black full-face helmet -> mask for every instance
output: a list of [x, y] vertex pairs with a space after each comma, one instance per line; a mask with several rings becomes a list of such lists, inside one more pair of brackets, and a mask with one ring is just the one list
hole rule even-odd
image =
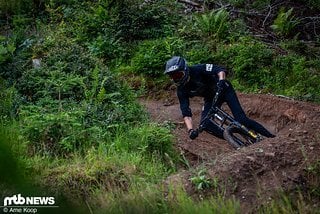
[[174, 56], [169, 60], [167, 61], [165, 71], [164, 73], [170, 76], [170, 78], [174, 81], [176, 85], [184, 85], [187, 81], [189, 77], [189, 74], [187, 64], [185, 59], [179, 56]]

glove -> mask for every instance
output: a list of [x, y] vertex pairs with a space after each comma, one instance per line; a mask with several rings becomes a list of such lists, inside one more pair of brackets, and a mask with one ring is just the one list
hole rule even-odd
[[191, 129], [187, 132], [189, 133], [189, 138], [193, 140], [198, 137], [198, 131], [194, 130], [195, 129]]
[[218, 89], [219, 93], [223, 93], [229, 86], [229, 84], [226, 80], [222, 79], [223, 80], [219, 80], [217, 84]]

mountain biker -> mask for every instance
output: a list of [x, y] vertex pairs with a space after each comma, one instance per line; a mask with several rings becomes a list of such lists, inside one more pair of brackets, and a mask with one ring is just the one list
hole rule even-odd
[[192, 113], [189, 104], [189, 98], [196, 96], [204, 97], [204, 104], [201, 115], [201, 122], [203, 120], [204, 130], [218, 137], [223, 139], [223, 131], [211, 122], [206, 116], [212, 106], [213, 100], [217, 95], [217, 101], [216, 106], [219, 107], [225, 102], [226, 102], [236, 120], [247, 127], [266, 137], [275, 137], [275, 135], [271, 134], [267, 129], [257, 122], [247, 117], [241, 106], [234, 89], [230, 82], [226, 79], [227, 69], [214, 64], [199, 64], [191, 66], [188, 66], [186, 60], [182, 57], [178, 56], [174, 56], [166, 62], [165, 74], [166, 74], [173, 80], [177, 87], [177, 93], [183, 118], [188, 131], [189, 136], [192, 140], [198, 137], [198, 131], [193, 128]]

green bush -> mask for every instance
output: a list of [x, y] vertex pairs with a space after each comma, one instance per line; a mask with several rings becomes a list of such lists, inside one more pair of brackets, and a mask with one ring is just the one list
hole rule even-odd
[[59, 109], [59, 104], [55, 101], [46, 101], [44, 106], [39, 105], [29, 105], [22, 107], [20, 115], [21, 117], [22, 133], [28, 141], [34, 153], [39, 153], [51, 155], [65, 155], [71, 152], [79, 151], [83, 151], [90, 146], [96, 145], [101, 139], [102, 132], [100, 127], [85, 127], [83, 120], [86, 112], [78, 108], [76, 104], [69, 105], [67, 109], [65, 104], [63, 109]]
[[272, 29], [279, 35], [285, 37], [289, 36], [290, 34], [292, 35], [296, 35], [296, 33], [294, 33], [294, 30], [297, 24], [299, 24], [299, 20], [292, 15], [293, 9], [294, 8], [292, 8], [287, 11], [286, 12], [284, 8], [281, 8], [278, 15], [271, 26]]
[[6, 16], [8, 17], [12, 15], [18, 15], [26, 12], [32, 8], [33, 4], [31, 1], [25, 0], [13, 0], [9, 1], [5, 0], [0, 0], [0, 19], [2, 16]]
[[223, 9], [219, 9], [221, 10], [214, 11], [214, 10], [208, 13], [199, 15], [195, 18], [196, 28], [197, 28], [201, 31], [201, 35], [208, 37], [211, 37], [211, 39], [223, 40], [228, 36], [229, 20], [229, 13], [225, 10]]
[[[12, 83], [18, 79], [21, 75], [22, 71], [26, 69], [30, 64], [31, 51], [30, 49], [34, 41], [33, 37], [30, 34], [32, 27], [31, 18], [25, 15], [19, 15], [12, 15], [11, 20], [7, 20], [8, 25], [3, 25], [3, 30], [0, 34], [0, 52], [0, 76], [4, 78]], [[0, 25], [2, 30], [1, 17], [0, 19]], [[2, 36], [2, 35], [6, 34], [6, 37]]]
[[112, 60], [122, 61], [117, 58], [127, 58], [130, 53], [127, 47], [134, 41], [140, 41], [146, 39], [152, 39], [172, 35], [174, 27], [173, 26], [178, 20], [179, 13], [176, 12], [177, 8], [175, 3], [167, 0], [159, 1], [146, 2], [139, 0], [131, 1], [123, 0], [121, 1], [108, 1], [86, 2], [81, 2], [78, 4], [64, 5], [52, 11], [52, 18], [56, 19], [59, 17], [61, 18], [54, 22], [61, 22], [66, 24], [64, 30], [80, 41], [87, 44], [93, 54], [106, 60], [108, 63]]
[[121, 44], [121, 40], [116, 38], [110, 34], [108, 35], [98, 36], [88, 47], [91, 52], [92, 53], [97, 56], [105, 59], [108, 60], [117, 59], [115, 58], [120, 57], [125, 50], [122, 43]]
[[308, 61], [303, 57], [295, 55], [289, 55], [285, 56], [280, 56], [275, 59], [273, 64], [273, 68], [275, 75], [273, 79], [274, 81], [273, 87], [275, 87], [275, 91], [286, 95], [309, 100], [319, 100], [318, 90], [320, 90], [320, 86], [319, 73], [317, 70], [320, 64], [315, 61]]
[[25, 69], [17, 85], [18, 91], [26, 98], [26, 102], [21, 108], [21, 117], [23, 125], [23, 134], [36, 151], [48, 154], [59, 155], [65, 155], [77, 151], [82, 151], [87, 147], [96, 145], [101, 142], [109, 135], [115, 135], [116, 127], [134, 124], [146, 118], [141, 107], [135, 102], [135, 97], [128, 87], [121, 84], [115, 75], [85, 48], [80, 45], [74, 40], [69, 39], [62, 28], [58, 28], [55, 33], [51, 32], [51, 36], [49, 36], [41, 43], [36, 44], [33, 49], [36, 56], [42, 59], [40, 67], [36, 68]]
[[0, 120], [9, 121], [16, 116], [16, 113], [18, 101], [18, 94], [14, 87], [9, 87], [7, 82], [0, 78]]
[[32, 69], [25, 72], [24, 73], [18, 86], [20, 93], [28, 97], [29, 101], [35, 101], [42, 98], [46, 97], [50, 97], [53, 99], [59, 100], [71, 98], [77, 100], [81, 100], [84, 96], [84, 84], [85, 78], [75, 73], [71, 73], [69, 74], [62, 71], [62, 68], [55, 68], [58, 70], [50, 70], [47, 68], [41, 68], [39, 69]]
[[165, 161], [176, 162], [177, 155], [173, 145], [173, 138], [168, 129], [156, 124], [139, 124], [139, 126], [134, 126], [123, 130], [122, 127], [119, 127], [117, 134], [115, 138], [111, 138], [111, 143], [109, 149], [114, 150], [118, 152], [129, 152], [131, 153], [136, 152], [150, 157], [155, 156]]
[[84, 98], [84, 91], [86, 87], [90, 87], [91, 82], [90, 79], [90, 73], [96, 66], [100, 66], [101, 70], [101, 75], [107, 75], [108, 71], [106, 69], [102, 69], [102, 65], [82, 47], [76, 43], [68, 39], [60, 31], [54, 36], [47, 37], [43, 43], [33, 45], [34, 55], [41, 60], [41, 64], [40, 68], [35, 68], [25, 69], [17, 85], [17, 88], [21, 94], [26, 96], [31, 101], [36, 101], [41, 98], [49, 96], [55, 99], [73, 98], [77, 100], [80, 100]]
[[230, 32], [228, 38], [229, 43], [233, 43], [237, 42], [242, 39], [241, 38], [245, 36], [249, 36], [250, 33], [249, 32], [248, 27], [245, 22], [244, 20], [239, 18], [239, 19], [232, 20], [230, 23], [230, 29], [238, 29]]
[[0, 65], [5, 63], [6, 62], [7, 62], [11, 55], [12, 57], [16, 49], [14, 41], [9, 41], [6, 37], [0, 36]]
[[174, 55], [181, 55], [184, 49], [184, 44], [182, 40], [176, 37], [170, 37], [161, 39], [153, 40], [148, 40], [144, 41], [139, 44], [136, 52], [131, 60], [131, 63], [135, 72], [141, 73], [155, 77], [162, 75], [164, 69], [164, 65], [167, 59]]
[[179, 20], [178, 6], [176, 2], [168, 1], [170, 0], [153, 1], [145, 2], [147, 1], [137, 0], [134, 1], [130, 0], [119, 1], [116, 5], [118, 10], [116, 15], [119, 17], [117, 24], [118, 28], [117, 28], [121, 33], [121, 37], [126, 41], [139, 40], [152, 39], [161, 37], [166, 36], [171, 34], [174, 28], [175, 23]]
[[191, 66], [191, 64], [206, 63], [213, 62], [213, 51], [209, 45], [201, 43], [201, 41], [192, 41], [194, 42], [189, 42], [186, 47], [190, 47], [185, 51], [185, 55], [186, 59]]
[[231, 45], [225, 45], [221, 47], [217, 47], [218, 51], [215, 57], [217, 62], [225, 64], [229, 69], [233, 71], [232, 76], [235, 79], [245, 88], [253, 90], [262, 89], [266, 87], [270, 84], [270, 78], [273, 74], [270, 68], [273, 58], [273, 51], [261, 42], [256, 41], [249, 38], [242, 38], [239, 42]]
[[130, 127], [146, 119], [146, 117], [141, 107], [137, 104], [129, 100], [120, 99], [121, 95], [119, 92], [119, 95], [101, 94], [95, 96], [100, 97], [105, 96], [105, 100], [99, 98], [101, 103], [94, 102], [90, 104], [86, 101], [79, 103], [72, 100], [66, 100], [62, 101], [49, 99], [40, 99], [37, 103], [22, 106], [20, 110], [21, 126], [22, 134], [29, 143], [31, 149], [33, 148], [34, 153], [39, 153], [51, 155], [67, 155], [74, 152], [83, 152], [88, 148], [99, 144], [117, 134], [118, 127]]
[[82, 2], [85, 0], [44, 0], [48, 7], [52, 8], [56, 8], [60, 6], [67, 5], [75, 4], [76, 3]]

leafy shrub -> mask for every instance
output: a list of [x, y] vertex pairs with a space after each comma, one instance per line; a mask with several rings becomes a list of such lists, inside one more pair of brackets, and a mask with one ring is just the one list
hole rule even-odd
[[153, 40], [148, 40], [144, 41], [139, 44], [136, 52], [131, 61], [134, 71], [137, 72], [152, 76], [159, 76], [163, 74], [164, 64], [167, 59], [174, 55], [179, 55], [183, 52], [184, 46], [183, 41], [176, 37], [168, 37], [168, 38]]
[[110, 36], [102, 35], [104, 36], [99, 36], [90, 44], [88, 48], [93, 54], [97, 56], [105, 59], [108, 60], [116, 59], [116, 58], [121, 56], [121, 54], [125, 51], [122, 45], [121, 40], [116, 38], [110, 34]]
[[273, 64], [273, 68], [275, 75], [273, 80], [275, 89], [278, 93], [282, 93], [289, 96], [298, 97], [310, 100], [319, 100], [318, 92], [320, 89], [320, 81], [318, 77], [319, 74], [316, 68], [320, 65], [315, 61], [306, 61], [305, 57], [300, 57], [296, 55], [289, 55], [285, 56], [280, 56], [275, 59]]
[[132, 127], [125, 130], [121, 130], [121, 126], [116, 138], [112, 139], [112, 143], [110, 149], [118, 151], [129, 152], [127, 151], [133, 152], [137, 152], [146, 155], [151, 156], [155, 155], [163, 160], [167, 160], [170, 159], [170, 161], [177, 157], [173, 146], [173, 138], [168, 129], [156, 124], [143, 124], [143, 125]]
[[0, 79], [0, 120], [3, 119], [7, 120], [9, 118], [14, 118], [16, 114], [18, 100], [18, 96], [17, 92], [14, 87], [8, 87], [8, 83], [1, 78]]
[[213, 62], [213, 55], [212, 53], [213, 51], [209, 45], [205, 44], [203, 44], [199, 41], [192, 41], [194, 42], [189, 42], [187, 46], [190, 47], [190, 48], [185, 51], [185, 56], [188, 62], [188, 64], [192, 64], [203, 63]]
[[40, 68], [25, 69], [17, 85], [19, 92], [27, 98], [25, 106], [21, 106], [21, 115], [23, 126], [23, 134], [35, 150], [43, 153], [57, 155], [65, 155], [77, 151], [82, 151], [90, 146], [96, 145], [109, 136], [114, 135], [118, 126], [124, 126], [137, 123], [145, 118], [142, 108], [135, 102], [135, 97], [129, 89], [118, 81], [115, 75], [87, 50], [78, 44], [73, 40], [66, 38], [64, 30], [58, 28], [56, 32], [51, 34], [43, 43], [38, 44], [35, 48], [36, 54], [42, 59]]
[[[150, 39], [171, 35], [174, 28], [172, 26], [177, 20], [178, 13], [176, 13], [176, 3], [167, 0], [159, 1], [153, 1], [147, 2], [139, 0], [131, 1], [124, 0], [120, 1], [110, 1], [82, 2], [79, 4], [65, 5], [59, 9], [60, 11], [53, 10], [53, 18], [62, 17], [55, 22], [62, 21], [67, 24], [65, 30], [81, 41], [87, 44], [92, 53], [109, 61], [122, 57], [127, 57], [129, 51], [126, 47], [133, 41], [137, 40]], [[170, 11], [167, 7], [171, 7]]]
[[0, 76], [7, 80], [12, 85], [21, 75], [23, 71], [29, 68], [30, 62], [31, 53], [30, 52], [30, 48], [32, 43], [32, 39], [26, 39], [22, 42], [18, 40], [15, 35], [5, 38], [0, 36]]
[[[101, 99], [99, 104], [98, 100], [90, 104], [85, 101], [78, 103], [71, 100], [66, 100], [62, 101], [49, 99], [40, 99], [37, 103], [22, 106], [20, 111], [22, 134], [28, 140], [29, 144], [34, 150], [34, 152], [39, 152], [43, 154], [54, 155], [66, 155], [78, 151], [82, 152], [90, 147], [95, 146], [117, 134], [117, 130], [119, 126], [126, 127], [133, 125], [139, 121], [143, 121], [144, 117], [142, 108], [136, 104], [127, 100], [120, 99], [122, 95], [118, 93], [120, 95], [100, 94], [96, 95], [97, 99]], [[101, 98], [103, 96], [106, 98]]]
[[136, 1], [128, 0], [118, 1], [115, 5], [117, 9], [116, 14], [119, 18], [116, 24], [119, 27], [117, 28], [121, 33], [120, 37], [127, 41], [149, 39], [158, 38], [164, 36], [171, 35], [172, 31], [172, 25], [174, 25], [178, 19], [179, 15], [177, 11], [177, 3], [170, 1], [166, 0], [158, 1], [148, 1], [134, 0]]
[[249, 36], [249, 31], [247, 26], [244, 20], [242, 19], [235, 19], [230, 22], [230, 29], [238, 29], [230, 32], [228, 38], [229, 43], [233, 43], [238, 41], [240, 39], [245, 36]]
[[28, 97], [29, 101], [35, 101], [42, 98], [46, 97], [50, 97], [54, 99], [60, 100], [70, 98], [77, 100], [81, 100], [84, 96], [84, 82], [85, 78], [75, 73], [70, 73], [70, 74], [63, 72], [61, 68], [55, 68], [58, 70], [50, 70], [47, 68], [41, 68], [39, 69], [32, 69], [24, 73], [19, 84], [19, 89], [21, 93]]
[[229, 22], [228, 21], [229, 17], [229, 13], [225, 10], [223, 9], [219, 9], [221, 10], [214, 11], [214, 10], [208, 13], [197, 16], [195, 20], [196, 22], [196, 27], [199, 28], [202, 34], [203, 35], [207, 37], [212, 37], [218, 40], [222, 40], [227, 37], [228, 33]]
[[55, 101], [46, 100], [43, 107], [39, 103], [36, 105], [29, 105], [22, 107], [21, 111], [22, 123], [23, 129], [22, 127], [23, 134], [29, 142], [35, 153], [40, 152], [46, 154], [64, 155], [76, 151], [84, 151], [90, 145], [95, 145], [101, 139], [101, 128], [97, 127], [85, 127], [82, 121], [84, 117], [85, 113], [82, 109], [77, 108], [75, 104], [69, 105], [67, 109], [65, 104], [63, 109], [58, 109], [59, 103]]
[[286, 37], [290, 34], [293, 34], [294, 29], [299, 22], [299, 20], [292, 15], [293, 9], [294, 8], [292, 8], [287, 11], [283, 10], [285, 9], [283, 7], [279, 12], [279, 13], [275, 20], [274, 21], [273, 25], [271, 25], [271, 27], [278, 35]]
[[14, 52], [16, 49], [14, 41], [10, 41], [4, 37], [2, 36], [0, 36], [0, 65], [3, 64], [9, 60], [10, 56], [12, 56]]
[[217, 53], [213, 56], [217, 63], [225, 64], [232, 73], [233, 82], [236, 88], [241, 90], [250, 91], [263, 90], [268, 92], [279, 93], [289, 96], [311, 100], [320, 100], [317, 92], [319, 89], [318, 71], [319, 64], [318, 60], [308, 60], [304, 57], [290, 53], [284, 56], [275, 54], [272, 50], [260, 42], [246, 38], [242, 38], [238, 42], [231, 45], [220, 45], [217, 49]]
[[197, 175], [191, 178], [190, 177], [190, 182], [191, 181], [194, 186], [195, 184], [195, 186], [197, 190], [201, 190], [210, 189], [208, 188], [212, 187], [212, 182], [210, 178], [207, 178], [206, 173], [206, 171], [204, 170], [200, 170], [197, 174]]
[[9, 1], [5, 0], [0, 0], [0, 17], [6, 15], [7, 17], [11, 16], [9, 15], [20, 14], [27, 11], [31, 8], [32, 4], [30, 1], [24, 0], [13, 0]]
[[82, 2], [83, 0], [78, 1], [74, 0], [44, 0], [48, 7], [52, 8], [56, 8], [63, 5], [70, 5], [76, 3]]
[[273, 75], [269, 67], [272, 63], [273, 58], [273, 54], [272, 50], [262, 43], [248, 38], [242, 38], [239, 42], [231, 45], [226, 45], [218, 49], [218, 53], [215, 57], [217, 61], [223, 63], [231, 70], [233, 70], [233, 78], [237, 79], [241, 85], [248, 88], [255, 89], [260, 89], [266, 87], [266, 84], [270, 83], [270, 77]]
[[97, 63], [96, 59], [85, 51], [84, 48], [68, 39], [65, 36], [58, 33], [55, 37], [48, 37], [43, 44], [38, 44], [35, 50], [38, 58], [42, 59], [40, 68], [28, 69], [24, 70], [17, 86], [20, 93], [28, 97], [29, 101], [35, 101], [44, 97], [49, 96], [55, 99], [73, 98], [77, 100], [80, 100], [84, 98], [84, 91], [85, 85], [90, 85], [89, 73], [95, 68]]

